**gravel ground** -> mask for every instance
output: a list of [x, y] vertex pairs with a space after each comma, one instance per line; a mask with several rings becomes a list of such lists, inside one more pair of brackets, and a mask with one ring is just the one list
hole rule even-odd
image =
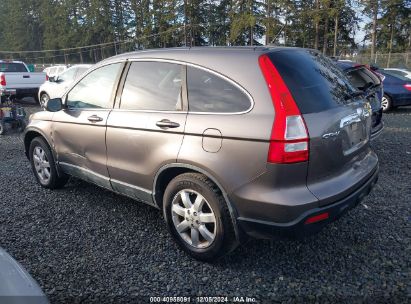
[[[40, 284], [52, 303], [107, 302], [149, 302], [149, 296], [234, 296], [253, 297], [259, 302], [335, 302], [402, 303], [411, 301], [410, 271], [411, 191], [411, 108], [402, 108], [384, 116], [386, 130], [373, 144], [380, 159], [380, 179], [372, 193], [355, 209], [317, 235], [300, 241], [251, 241], [215, 264], [200, 263], [183, 254], [169, 237], [159, 211], [73, 178], [64, 189], [53, 191], [43, 189], [36, 182], [23, 152], [22, 142], [18, 134], [12, 132], [0, 138], [0, 245], [18, 260]], [[26, 104], [28, 112], [38, 111], [36, 106]]]

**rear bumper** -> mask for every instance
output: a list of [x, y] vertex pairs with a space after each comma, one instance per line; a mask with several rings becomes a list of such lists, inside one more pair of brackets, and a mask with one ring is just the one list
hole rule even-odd
[[[298, 238], [317, 233], [325, 226], [341, 217], [345, 213], [360, 203], [363, 198], [369, 194], [371, 190], [377, 182], [378, 178], [378, 166], [369, 179], [359, 188], [344, 198], [340, 200], [323, 207], [314, 208], [307, 211], [293, 221], [286, 223], [279, 223], [239, 217], [237, 220], [240, 227], [246, 234], [256, 238], [263, 238], [286, 237]], [[323, 213], [328, 213], [328, 218], [317, 222], [316, 223], [306, 224], [307, 219]]]
[[370, 139], [373, 140], [374, 140], [380, 136], [380, 135], [383, 131], [384, 127], [384, 124], [381, 120], [380, 123], [372, 128], [371, 133]]
[[16, 91], [16, 96], [24, 96], [37, 97], [39, 89], [40, 88], [19, 88], [15, 89], [12, 89]]

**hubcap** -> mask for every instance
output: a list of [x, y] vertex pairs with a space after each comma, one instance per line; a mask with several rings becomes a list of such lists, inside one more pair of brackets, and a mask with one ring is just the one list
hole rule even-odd
[[210, 205], [202, 195], [195, 191], [187, 189], [184, 189], [176, 194], [172, 202], [172, 220], [177, 231], [183, 240], [190, 245], [196, 248], [206, 248], [212, 244], [216, 236], [216, 220], [215, 215]]
[[38, 177], [43, 184], [47, 184], [50, 179], [51, 172], [50, 169], [50, 165], [45, 152], [41, 147], [37, 146], [34, 150], [33, 153], [33, 160], [35, 169]]
[[387, 110], [389, 105], [389, 101], [388, 100], [385, 96], [382, 98], [381, 105], [383, 109], [383, 110]]
[[42, 106], [44, 107], [49, 99], [48, 95], [47, 94], [43, 94], [41, 97], [41, 106]]

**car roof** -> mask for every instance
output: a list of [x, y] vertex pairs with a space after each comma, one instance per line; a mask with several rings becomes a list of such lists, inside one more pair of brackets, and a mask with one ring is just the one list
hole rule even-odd
[[288, 47], [264, 46], [241, 46], [219, 47], [210, 47], [206, 46], [204, 47], [187, 47], [165, 48], [151, 49], [143, 50], [120, 54], [106, 59], [98, 63], [98, 65], [114, 61], [130, 59], [141, 59], [145, 58], [158, 59], [181, 60], [189, 62], [194, 62], [198, 59], [204, 59], [204, 57], [215, 56], [221, 56], [229, 58], [234, 56], [241, 57], [253, 55], [258, 56], [266, 52], [281, 50], [288, 50], [290, 51], [302, 48]]
[[0, 60], [0, 63], [16, 63], [23, 64], [25, 63], [21, 61], [11, 60]]

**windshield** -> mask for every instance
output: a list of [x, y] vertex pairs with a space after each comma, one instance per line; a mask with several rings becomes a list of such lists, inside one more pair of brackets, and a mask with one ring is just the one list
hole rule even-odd
[[397, 71], [387, 70], [382, 70], [383, 73], [391, 76], [395, 77], [404, 81], [410, 81], [410, 78], [404, 77], [406, 76], [399, 75]]
[[3, 62], [1, 63], [0, 64], [0, 72], [28, 72], [24, 64], [20, 63], [7, 63]]

